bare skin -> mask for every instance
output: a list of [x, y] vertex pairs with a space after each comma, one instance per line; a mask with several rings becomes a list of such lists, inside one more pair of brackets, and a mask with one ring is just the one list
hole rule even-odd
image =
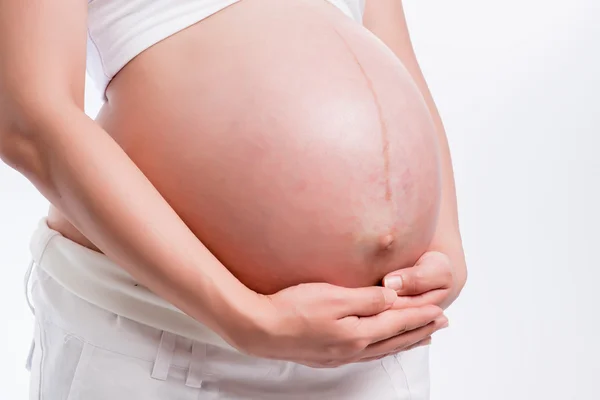
[[[107, 92], [108, 100], [97, 120], [156, 187], [192, 231], [243, 284], [259, 293], [270, 294], [301, 283], [324, 282], [347, 287], [361, 287], [378, 284], [386, 273], [413, 265], [426, 250], [436, 228], [440, 191], [439, 168], [433, 122], [417, 88], [399, 60], [369, 32], [326, 3], [243, 1], [153, 46], [130, 62], [113, 80]], [[275, 31], [278, 37], [264, 41]]]
[[[428, 259], [433, 263], [448, 264], [451, 272], [451, 279], [444, 290], [445, 294], [434, 303], [446, 308], [451, 305], [459, 295], [467, 280], [467, 268], [459, 226], [456, 191], [450, 150], [443, 123], [425, 79], [418, 63], [411, 41], [403, 9], [402, 1], [390, 0], [367, 0], [363, 21], [364, 25], [383, 41], [398, 57], [409, 72], [413, 80], [418, 87], [426, 103], [434, 123], [438, 142], [441, 170], [442, 195], [437, 225], [434, 236], [428, 248], [428, 252], [432, 252], [435, 257]], [[416, 283], [413, 276], [408, 276], [416, 270], [410, 271], [399, 271], [390, 273], [386, 278], [394, 276], [405, 276], [405, 280], [411, 280], [414, 287], [410, 294], [423, 294], [421, 285]], [[439, 276], [435, 277], [428, 272], [422, 271], [421, 281], [431, 278], [433, 282], [439, 282]], [[439, 253], [443, 253], [446, 257], [439, 257]], [[440, 293], [430, 294], [437, 297]], [[443, 268], [437, 271], [443, 272]]]
[[[395, 307], [396, 293], [384, 288], [371, 287], [348, 289], [323, 283], [294, 286], [266, 297], [250, 290], [239, 279], [251, 286], [258, 284], [255, 275], [244, 276], [245, 268], [236, 269], [236, 259], [227, 264], [233, 275], [221, 263], [225, 250], [217, 257], [205, 247], [203, 241], [210, 238], [192, 221], [197, 214], [188, 198], [164, 188], [173, 183], [156, 175], [145, 166], [141, 147], [123, 133], [132, 127], [118, 118], [122, 108], [133, 126], [141, 121], [128, 105], [127, 90], [153, 90], [152, 85], [144, 86], [127, 77], [127, 70], [141, 72], [154, 67], [149, 76], [160, 77], [160, 69], [169, 67], [152, 59], [152, 51], [134, 61], [114, 80], [109, 92], [109, 105], [100, 118], [101, 126], [87, 118], [82, 111], [85, 38], [85, 3], [64, 0], [60, 2], [40, 2], [35, 9], [17, 2], [4, 2], [0, 6], [0, 52], [14, 56], [2, 60], [0, 67], [0, 133], [0, 153], [3, 159], [30, 179], [56, 208], [50, 215], [52, 226], [73, 239], [105, 253], [145, 285], [212, 329], [241, 350], [254, 355], [295, 361], [315, 366], [328, 366], [374, 358], [427, 342], [430, 335], [446, 323], [438, 306], [451, 299], [454, 293], [426, 304], [413, 304], [411, 309]], [[359, 279], [353, 282], [343, 281], [343, 272], [334, 265], [330, 276], [314, 275], [324, 269], [307, 263], [305, 270], [312, 276], [290, 274], [257, 291], [270, 292], [304, 281], [319, 280], [351, 286], [367, 286], [380, 280], [387, 273], [412, 264], [437, 241], [443, 220], [418, 220], [431, 214], [424, 211], [405, 214], [417, 218], [407, 225], [421, 227], [411, 250], [394, 250], [408, 232], [397, 232], [398, 222], [385, 227], [386, 218], [376, 218], [367, 240], [375, 248], [396, 255], [377, 265], [356, 263]], [[395, 195], [390, 178], [370, 188], [381, 189], [382, 196], [373, 192], [371, 200], [377, 209], [376, 199], [388, 205]], [[194, 39], [188, 45], [199, 43], [191, 28], [155, 49], [168, 50], [169, 41], [174, 48], [187, 45], [176, 37]], [[259, 275], [281, 269], [281, 264], [257, 263]], [[422, 285], [411, 288], [415, 294], [435, 291], [436, 287]], [[149, 130], [136, 138], [150, 140], [160, 138], [155, 131]], [[193, 179], [211, 179], [199, 175], [202, 170], [186, 169]], [[170, 139], [164, 131], [175, 131], [174, 142], [180, 139], [177, 129], [162, 129], [162, 140]], [[146, 104], [146, 113], [161, 99], [156, 96]], [[381, 170], [373, 169], [366, 172], [388, 174], [385, 161]], [[426, 165], [418, 173], [426, 173], [437, 168]], [[350, 252], [349, 256], [364, 260], [364, 254]], [[462, 284], [450, 284], [456, 295]], [[410, 282], [410, 272], [404, 272], [403, 281]], [[293, 250], [291, 243], [278, 248]], [[322, 16], [334, 10], [322, 8]], [[201, 140], [218, 140], [202, 135]], [[424, 144], [415, 139], [416, 149]], [[385, 139], [376, 143], [386, 148]], [[164, 81], [152, 81], [158, 88]], [[191, 123], [186, 115], [182, 123]], [[223, 225], [213, 222], [215, 229]]]

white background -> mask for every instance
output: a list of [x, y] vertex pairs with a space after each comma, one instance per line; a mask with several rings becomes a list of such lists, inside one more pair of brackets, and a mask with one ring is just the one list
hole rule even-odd
[[[600, 237], [600, 42], [600, 6], [597, 0], [505, 0], [496, 2], [477, 0], [406, 1], [405, 5], [417, 53], [447, 128], [454, 159], [463, 232], [470, 270], [469, 284], [449, 313], [452, 327], [435, 337], [432, 352], [432, 400], [600, 400], [600, 345], [597, 338], [600, 312], [598, 244]], [[39, 218], [46, 212], [47, 203], [25, 179], [4, 165], [0, 165], [0, 316], [0, 400], [26, 400], [28, 374], [23, 367], [30, 341], [32, 320], [22, 294], [22, 276], [29, 260], [28, 239]], [[100, 106], [97, 95], [90, 86], [87, 108], [93, 116]]]

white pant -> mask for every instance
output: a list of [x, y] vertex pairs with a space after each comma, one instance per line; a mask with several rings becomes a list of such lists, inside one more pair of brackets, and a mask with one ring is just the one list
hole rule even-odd
[[253, 358], [232, 350], [196, 341], [134, 321], [103, 309], [84, 300], [67, 290], [43, 270], [43, 264], [52, 260], [44, 257], [41, 265], [33, 270], [31, 289], [36, 319], [34, 345], [31, 361], [30, 399], [55, 400], [176, 400], [231, 399], [284, 400], [290, 399], [373, 400], [425, 400], [429, 398], [428, 348], [424, 347], [376, 361], [348, 365], [333, 369], [315, 369], [289, 362]]

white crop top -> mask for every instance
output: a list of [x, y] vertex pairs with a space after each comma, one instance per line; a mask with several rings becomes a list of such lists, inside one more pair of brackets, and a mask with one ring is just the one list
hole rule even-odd
[[[127, 0], [123, 1], [109, 0], [88, 0], [88, 26], [87, 71], [102, 94], [109, 82], [129, 61], [148, 48], [162, 40], [214, 14], [239, 0]], [[365, 0], [327, 0], [355, 21], [361, 22]]]

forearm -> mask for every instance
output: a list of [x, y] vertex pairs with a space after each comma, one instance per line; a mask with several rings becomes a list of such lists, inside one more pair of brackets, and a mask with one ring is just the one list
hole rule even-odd
[[446, 136], [439, 116], [434, 105], [432, 113], [437, 129], [439, 140], [442, 181], [442, 188], [440, 210], [436, 231], [433, 239], [430, 245], [430, 251], [438, 251], [447, 255], [450, 259], [454, 274], [454, 279], [455, 283], [452, 292], [448, 298], [445, 307], [449, 306], [459, 295], [466, 282], [467, 276], [467, 268], [459, 226], [456, 193], [450, 152]]
[[421, 92], [430, 112], [436, 130], [440, 162], [441, 184], [441, 201], [437, 226], [429, 251], [438, 251], [447, 255], [450, 259], [454, 274], [455, 283], [453, 289], [444, 306], [448, 307], [459, 295], [466, 281], [467, 273], [466, 263], [459, 226], [456, 191], [451, 154], [448, 141], [443, 123], [432, 96], [420, 70], [416, 71], [412, 68], [411, 74]]
[[438, 142], [441, 172], [441, 181], [442, 185], [440, 210], [437, 228], [431, 244], [431, 250], [439, 251], [449, 256], [454, 268], [457, 281], [456, 295], [457, 297], [466, 280], [466, 264], [459, 224], [456, 189], [450, 148], [443, 123], [434, 101], [422, 74], [418, 73], [414, 79], [419, 87], [428, 107], [435, 126]]
[[408, 62], [406, 66], [418, 87], [427, 105], [434, 124], [439, 148], [431, 150], [439, 152], [441, 181], [441, 199], [438, 220], [436, 230], [428, 251], [438, 251], [447, 255], [450, 259], [454, 276], [454, 284], [452, 291], [443, 305], [446, 309], [459, 295], [467, 280], [467, 270], [466, 263], [459, 226], [456, 191], [451, 154], [443, 123], [426, 82], [416, 62], [412, 64]]
[[459, 295], [466, 281], [467, 273], [466, 262], [460, 232], [457, 205], [457, 200], [451, 155], [447, 138], [441, 118], [425, 81], [419, 71], [414, 79], [419, 87], [428, 107], [436, 129], [441, 171], [441, 201], [437, 226], [429, 251], [438, 251], [447, 255], [450, 259], [454, 274], [455, 284], [452, 291], [444, 307], [449, 306]]
[[229, 315], [229, 319], [241, 316], [238, 304], [248, 304], [255, 294], [244, 287], [198, 240], [148, 180], [110, 136], [76, 106], [71, 106], [38, 115], [22, 134], [12, 134], [13, 145], [4, 145], [12, 151], [4, 151], [6, 161], [26, 176], [52, 204], [56, 206], [82, 233], [110, 258], [127, 271], [142, 284], [191, 316], [207, 325], [222, 336], [226, 336], [221, 315]]

